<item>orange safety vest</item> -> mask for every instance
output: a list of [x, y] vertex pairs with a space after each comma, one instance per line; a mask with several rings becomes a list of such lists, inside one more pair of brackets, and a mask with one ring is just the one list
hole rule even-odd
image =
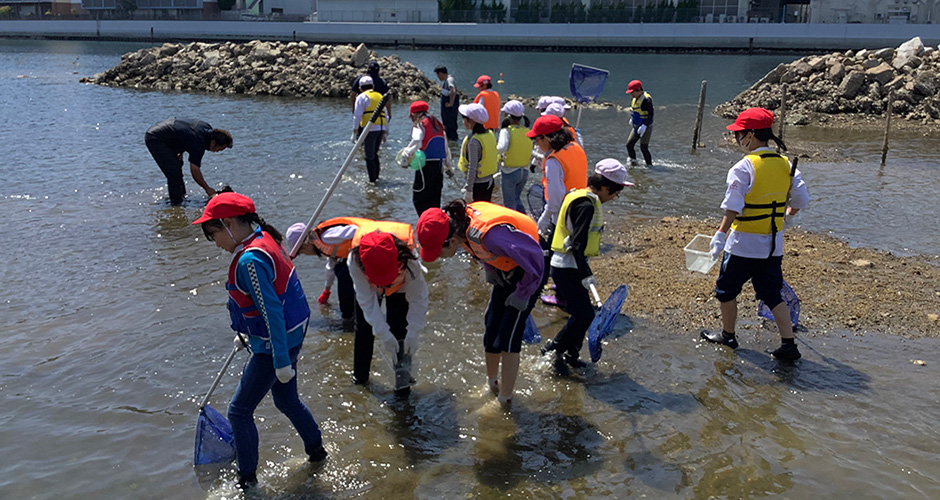
[[315, 227], [310, 234], [310, 241], [324, 256], [342, 259], [346, 258], [352, 245], [352, 239], [348, 240], [336, 245], [330, 245], [323, 242], [320, 236], [324, 231], [331, 227], [345, 225], [352, 225], [358, 228], [367, 223], [373, 223], [374, 221], [367, 219], [355, 217], [336, 217], [322, 222]]
[[568, 192], [574, 189], [582, 189], [587, 187], [587, 171], [588, 171], [586, 154], [583, 149], [575, 140], [565, 145], [560, 151], [553, 151], [543, 159], [542, 170], [542, 182], [545, 202], [548, 202], [548, 182], [545, 173], [545, 162], [550, 158], [555, 158], [562, 166], [564, 175], [565, 191]]
[[[358, 248], [361, 240], [364, 235], [377, 231], [385, 233], [389, 233], [405, 243], [412, 252], [415, 248], [414, 233], [411, 224], [389, 221], [367, 221], [359, 226], [355, 236], [352, 241], [350, 251]], [[398, 275], [391, 285], [387, 287], [376, 287], [387, 296], [394, 294], [404, 285], [406, 270], [400, 266]]]
[[572, 139], [572, 141], [577, 141], [577, 134], [576, 130], [565, 117], [561, 117], [561, 119], [571, 135]]
[[480, 104], [481, 100], [483, 105], [486, 109], [488, 114], [488, 119], [483, 128], [490, 130], [499, 129], [500, 103], [500, 96], [496, 91], [490, 90], [481, 90], [473, 101]]
[[470, 219], [470, 223], [467, 232], [467, 241], [464, 246], [473, 257], [503, 271], [509, 271], [517, 267], [517, 263], [508, 257], [498, 256], [487, 250], [483, 244], [483, 238], [490, 229], [498, 225], [506, 224], [528, 235], [537, 243], [538, 239], [538, 229], [535, 221], [528, 216], [502, 206], [487, 202], [480, 201], [467, 205], [467, 214]]

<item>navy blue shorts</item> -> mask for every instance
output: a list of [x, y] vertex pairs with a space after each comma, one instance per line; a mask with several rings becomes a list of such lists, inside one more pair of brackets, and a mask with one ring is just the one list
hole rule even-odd
[[716, 298], [721, 302], [733, 301], [740, 293], [744, 284], [750, 278], [755, 292], [756, 298], [764, 301], [767, 306], [772, 309], [782, 302], [781, 291], [783, 284], [782, 267], [782, 256], [759, 259], [740, 257], [725, 252], [715, 290]]

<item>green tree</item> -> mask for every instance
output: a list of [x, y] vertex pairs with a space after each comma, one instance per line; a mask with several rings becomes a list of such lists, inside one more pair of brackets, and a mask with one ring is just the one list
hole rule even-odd
[[13, 10], [11, 6], [5, 5], [4, 6], [0, 6], [0, 18], [8, 18], [13, 17]]

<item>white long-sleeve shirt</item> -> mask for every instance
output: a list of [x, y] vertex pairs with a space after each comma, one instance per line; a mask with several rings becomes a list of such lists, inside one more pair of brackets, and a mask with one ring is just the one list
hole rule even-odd
[[547, 200], [546, 207], [537, 221], [537, 225], [539, 232], [544, 234], [547, 230], [555, 224], [563, 201], [566, 194], [564, 178], [564, 171], [560, 162], [556, 158], [552, 157], [545, 160], [545, 176], [547, 180], [547, 187], [546, 192]]
[[[404, 149], [403, 158], [409, 158], [419, 150], [425, 136], [425, 128], [419, 124], [414, 125], [411, 134], [411, 139], [407, 146]], [[447, 169], [452, 169], [452, 158], [449, 145], [446, 149], [446, 156], [444, 163]]]
[[[392, 334], [385, 315], [383, 314], [379, 300], [380, 291], [368, 281], [355, 252], [351, 252], [347, 258], [349, 270], [356, 294], [356, 298], [365, 319], [372, 326], [374, 338], [383, 339]], [[418, 335], [426, 327], [426, 317], [428, 310], [428, 288], [421, 267], [416, 260], [409, 260], [405, 272], [405, 281], [399, 292], [403, 292], [408, 303], [407, 322], [407, 335]]]
[[[728, 172], [726, 193], [721, 205], [722, 209], [741, 213], [745, 204], [745, 196], [752, 188], [755, 175], [753, 165], [749, 159], [745, 157], [734, 165]], [[727, 236], [725, 251], [740, 257], [762, 259], [767, 258], [771, 247], [771, 241], [772, 235], [741, 232], [731, 230]], [[798, 169], [791, 181], [789, 206], [795, 209], [803, 209], [808, 207], [810, 199], [807, 188]], [[783, 238], [784, 228], [781, 227], [776, 236], [773, 256], [781, 256], [783, 251]], [[756, 148], [752, 153], [765, 152], [773, 152], [773, 148], [767, 147]]]
[[[367, 109], [371, 105], [371, 100], [367, 94], [364, 92], [357, 96], [353, 113], [354, 117], [353, 130], [357, 130], [359, 128], [361, 120]], [[370, 130], [371, 131], [382, 131], [387, 130], [387, 126], [385, 125], [374, 124]], [[388, 122], [388, 118], [386, 118], [386, 122]]]

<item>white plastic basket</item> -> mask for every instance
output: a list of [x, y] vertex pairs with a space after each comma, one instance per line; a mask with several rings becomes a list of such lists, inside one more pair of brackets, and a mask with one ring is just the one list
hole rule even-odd
[[686, 266], [689, 271], [698, 272], [707, 274], [718, 260], [710, 257], [710, 246], [711, 236], [699, 234], [694, 237], [692, 241], [684, 247], [686, 259]]

